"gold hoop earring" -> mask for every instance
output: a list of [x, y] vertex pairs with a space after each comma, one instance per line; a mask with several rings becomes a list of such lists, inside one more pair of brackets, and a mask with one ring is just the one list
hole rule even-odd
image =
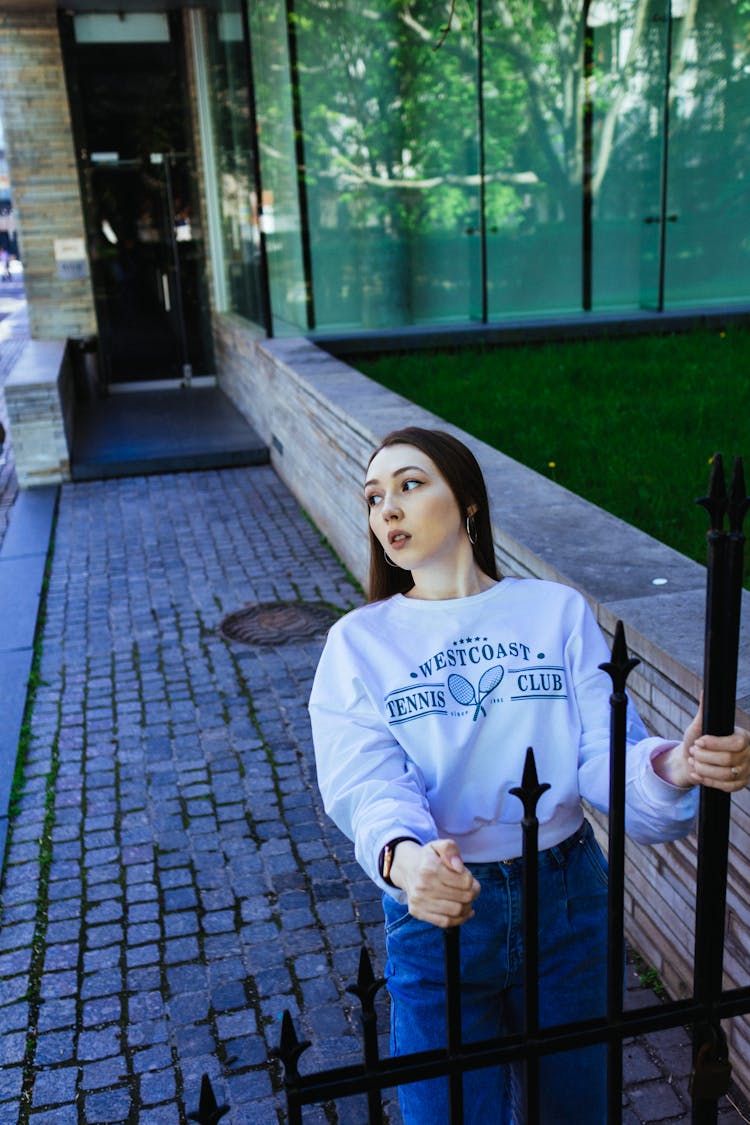
[[476, 527], [473, 515], [467, 515], [466, 520], [466, 529], [468, 538], [472, 546], [476, 544], [477, 538]]
[[389, 566], [394, 568], [399, 569], [399, 565], [392, 560], [391, 559], [384, 550], [384, 557], [386, 562]]

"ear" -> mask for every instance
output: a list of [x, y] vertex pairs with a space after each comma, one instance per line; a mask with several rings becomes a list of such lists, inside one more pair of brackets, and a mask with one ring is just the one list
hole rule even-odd
[[479, 509], [479, 504], [473, 503], [467, 508], [467, 517], [473, 517], [477, 513]]

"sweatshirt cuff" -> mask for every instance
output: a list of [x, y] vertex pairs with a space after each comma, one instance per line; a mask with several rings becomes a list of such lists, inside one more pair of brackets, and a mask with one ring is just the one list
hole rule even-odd
[[653, 763], [656, 758], [672, 749], [679, 744], [679, 740], [667, 741], [657, 738], [648, 738], [643, 744], [645, 752], [641, 772], [641, 782], [644, 792], [648, 799], [655, 804], [666, 805], [673, 805], [683, 798], [693, 794], [695, 787], [688, 787], [676, 786], [662, 778], [656, 773]]

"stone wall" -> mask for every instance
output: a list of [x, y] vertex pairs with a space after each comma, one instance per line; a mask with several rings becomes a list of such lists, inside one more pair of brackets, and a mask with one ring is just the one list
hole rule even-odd
[[22, 3], [5, 0], [0, 6], [0, 99], [3, 114], [14, 203], [18, 218], [20, 248], [29, 303], [31, 335], [48, 339], [87, 335], [97, 331], [90, 279], [60, 279], [55, 254], [55, 240], [85, 239], [82, 209], [54, 0], [26, 0]]
[[[494, 538], [499, 562], [505, 573], [554, 579], [579, 588], [589, 600], [605, 633], [611, 637], [618, 618], [624, 621], [629, 648], [642, 662], [628, 682], [644, 720], [658, 733], [677, 738], [695, 711], [702, 672], [706, 569], [377, 384], [304, 339], [259, 340], [239, 317], [215, 316], [218, 367], [222, 385], [270, 447], [274, 467], [356, 577], [363, 582], [367, 571], [366, 515], [361, 493], [366, 461], [378, 437], [405, 424], [436, 426], [456, 432], [474, 451], [484, 471], [493, 503]], [[683, 841], [646, 848], [627, 841], [626, 926], [628, 939], [661, 974], [671, 996], [691, 994], [696, 837]], [[733, 798], [725, 969], [728, 985], [746, 985], [750, 966], [750, 791]], [[743, 638], [738, 689], [740, 723], [750, 727], [750, 600], [743, 604]], [[746, 1093], [750, 1091], [750, 1022], [734, 1020], [730, 1029], [737, 1076]], [[601, 842], [606, 843], [606, 817], [594, 817]]]
[[71, 357], [65, 342], [32, 340], [26, 346], [7, 381], [4, 390], [10, 431], [12, 436], [16, 474], [21, 488], [62, 483], [70, 479], [70, 450], [72, 443], [74, 391]]

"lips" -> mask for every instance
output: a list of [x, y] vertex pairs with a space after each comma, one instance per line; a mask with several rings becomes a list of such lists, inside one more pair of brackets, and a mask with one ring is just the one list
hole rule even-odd
[[389, 546], [396, 550], [404, 546], [408, 542], [411, 537], [406, 533], [402, 531], [392, 531], [388, 533], [388, 540]]

